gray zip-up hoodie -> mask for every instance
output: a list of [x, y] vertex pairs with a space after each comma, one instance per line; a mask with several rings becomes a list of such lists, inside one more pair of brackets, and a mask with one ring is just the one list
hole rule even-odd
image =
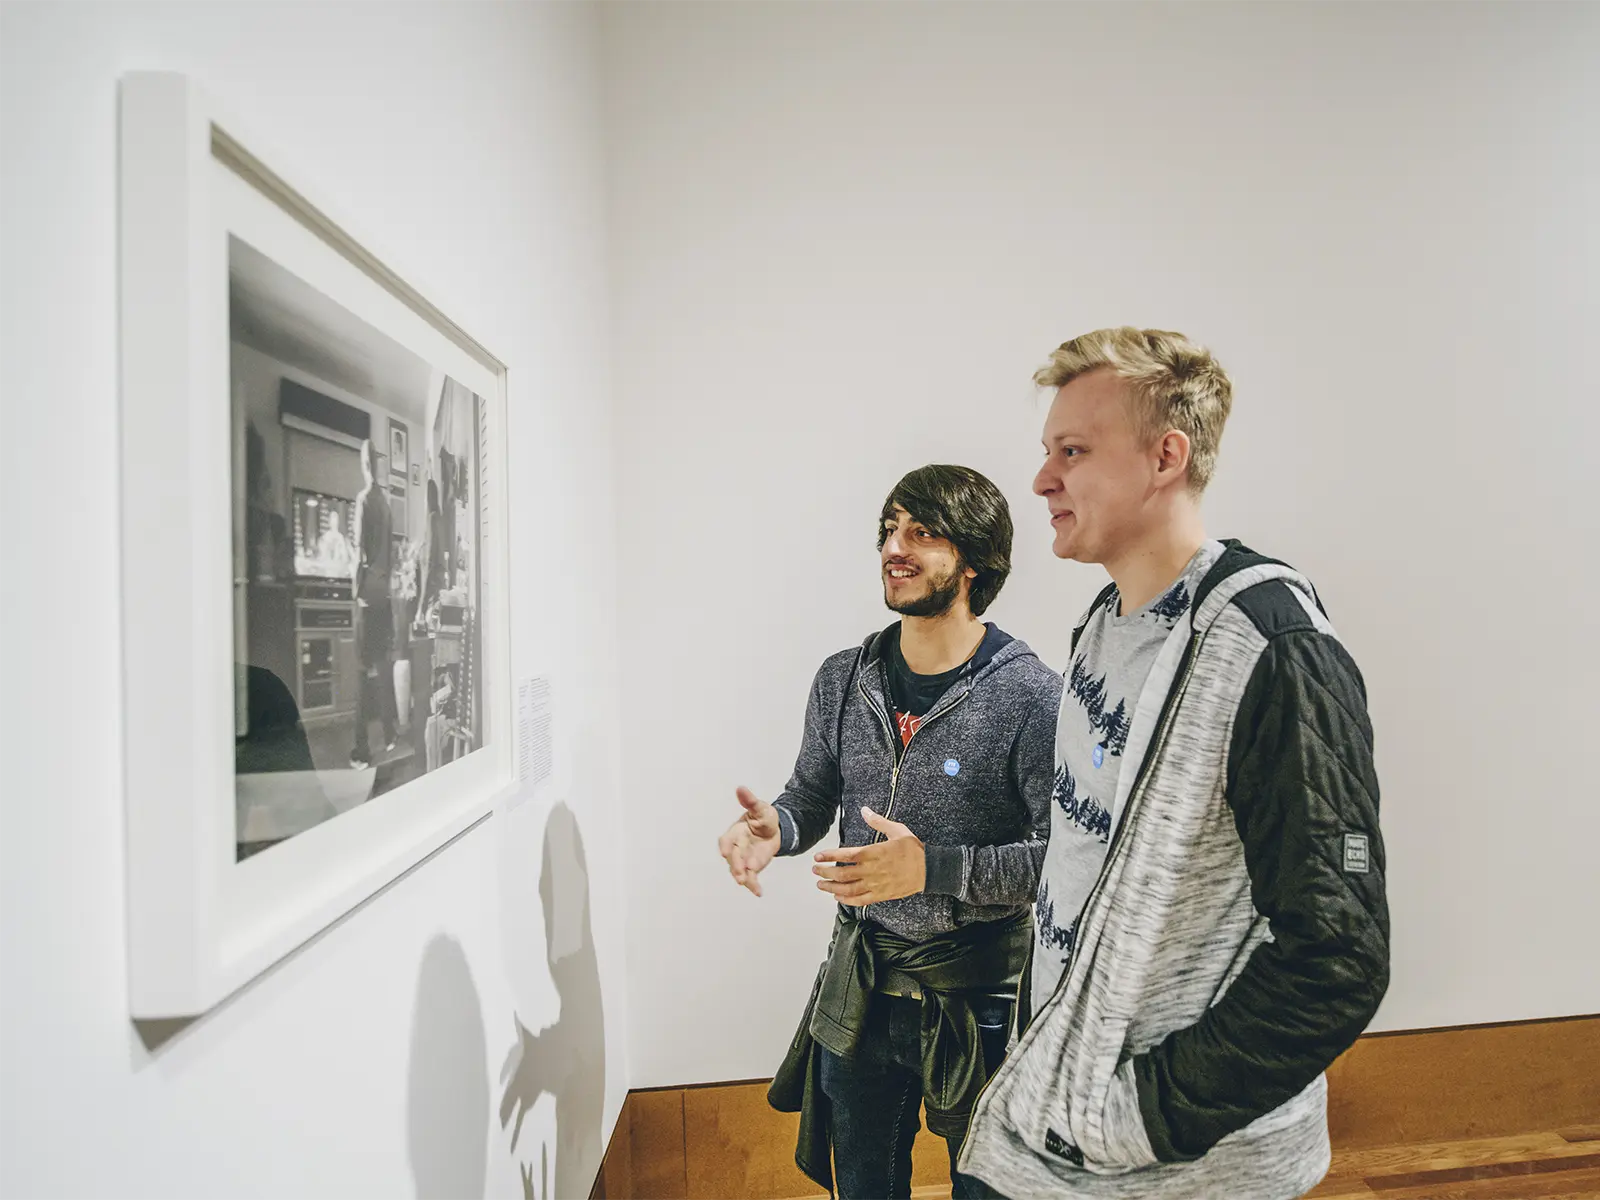
[[1055, 727], [1063, 683], [1028, 647], [991, 624], [967, 671], [925, 716], [909, 744], [897, 755], [898, 738], [884, 679], [884, 639], [900, 635], [898, 623], [854, 648], [829, 656], [815, 677], [806, 711], [803, 740], [792, 777], [777, 801], [785, 855], [804, 853], [826, 834], [838, 814], [841, 845], [860, 846], [882, 839], [859, 814], [863, 806], [907, 825], [926, 846], [927, 875], [924, 893], [855, 910], [903, 937], [920, 940], [975, 922], [1000, 920], [1025, 910], [1034, 902], [1050, 824]]
[[1369, 1022], [1387, 985], [1389, 931], [1371, 730], [1362, 680], [1302, 574], [1231, 542], [1157, 659], [1135, 709], [1116, 806], [1121, 815], [1100, 876], [1079, 917], [1079, 934], [1061, 980], [1037, 1013], [1019, 1015], [1022, 1032], [975, 1108], [958, 1167], [1014, 1199], [1065, 1195], [1118, 1200], [1288, 1200], [1315, 1186], [1330, 1164], [1324, 1071]]

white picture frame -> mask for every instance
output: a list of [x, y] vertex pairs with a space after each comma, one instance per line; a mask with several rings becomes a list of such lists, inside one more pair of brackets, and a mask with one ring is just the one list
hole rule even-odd
[[[120, 88], [121, 564], [130, 1017], [141, 1020], [200, 1015], [489, 815], [515, 784], [511, 728], [506, 462], [507, 368], [374, 250], [189, 79], [169, 72], [125, 75]], [[433, 628], [387, 601], [362, 604], [361, 587], [398, 589], [398, 567], [327, 585], [326, 620], [349, 608], [365, 656], [372, 607], [388, 608], [410, 655], [423, 642], [430, 714], [446, 712], [430, 689], [434, 676], [459, 681], [453, 717], [455, 758], [422, 767], [395, 760], [373, 765], [370, 797], [264, 842], [270, 849], [247, 854], [243, 826], [264, 811], [245, 786], [267, 775], [242, 766], [242, 750], [260, 726], [251, 689], [259, 670], [236, 665], [248, 648], [251, 565], [240, 569], [243, 405], [257, 402], [239, 376], [241, 246], [350, 325], [427, 365], [429, 383], [409, 424], [411, 474], [389, 472], [390, 437], [373, 429], [378, 491], [430, 478], [423, 436], [469, 438], [450, 470], [457, 489], [444, 591], [432, 594], [450, 626]], [[382, 693], [383, 667], [357, 671], [355, 728], [371, 728], [361, 704]], [[427, 522], [427, 504], [415, 496], [379, 519]], [[329, 440], [342, 471], [367, 453]], [[300, 668], [294, 668], [298, 724], [309, 730]], [[463, 624], [474, 648], [471, 673], [460, 665]], [[440, 669], [446, 635], [457, 637], [456, 660]], [[311, 773], [317, 781], [334, 777], [319, 759]], [[397, 677], [398, 649], [381, 657]], [[259, 587], [280, 583], [267, 566]], [[340, 786], [360, 782], [350, 764]], [[390, 680], [396, 706], [407, 694]]]

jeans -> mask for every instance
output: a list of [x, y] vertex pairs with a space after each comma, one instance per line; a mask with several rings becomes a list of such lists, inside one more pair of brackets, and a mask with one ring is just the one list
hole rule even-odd
[[[837, 1192], [841, 1200], [902, 1200], [910, 1195], [913, 1140], [921, 1127], [919, 1117], [922, 1099], [921, 1050], [921, 1001], [878, 994], [873, 1000], [858, 1052], [851, 1060], [821, 1049], [821, 1086], [832, 1105], [832, 1138]], [[1004, 1055], [1013, 1002], [1005, 998], [982, 999], [976, 1004], [986, 1079], [997, 1069]], [[993, 1195], [981, 1181], [955, 1171], [962, 1135], [947, 1139], [954, 1200], [972, 1200]]]

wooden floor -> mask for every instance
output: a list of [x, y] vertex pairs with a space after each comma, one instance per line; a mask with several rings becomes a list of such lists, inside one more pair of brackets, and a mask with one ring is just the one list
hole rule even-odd
[[[1334, 1150], [1328, 1177], [1308, 1195], [1317, 1200], [1600, 1200], [1600, 1123], [1553, 1130], [1459, 1140], [1435, 1140]], [[717, 1140], [720, 1152], [696, 1155], [687, 1179], [677, 1183], [639, 1178], [631, 1191], [621, 1184], [612, 1191], [597, 1190], [596, 1196], [643, 1197], [681, 1200], [685, 1197], [784, 1197], [788, 1200], [825, 1200], [791, 1164], [792, 1131], [785, 1124], [776, 1150], [752, 1157], [768, 1163], [765, 1171], [753, 1171], [749, 1133], [763, 1115], [739, 1089], [708, 1089], [700, 1106], [716, 1101], [725, 1112], [707, 1108], [700, 1138]], [[914, 1151], [912, 1200], [949, 1200], [948, 1161], [943, 1143], [922, 1130]], [[718, 1126], [736, 1127], [741, 1137], [715, 1137]]]
[[[1334, 1150], [1330, 1174], [1310, 1195], [1317, 1200], [1539, 1200], [1550, 1197], [1600, 1199], [1600, 1015], [1499, 1025], [1376, 1034], [1362, 1038], [1328, 1071], [1328, 1126]], [[634, 1091], [625, 1103], [593, 1194], [597, 1200], [810, 1200], [823, 1194], [793, 1165], [798, 1118], [770, 1108], [765, 1080]], [[947, 1149], [924, 1128], [913, 1145], [912, 1193], [915, 1200], [949, 1197]]]
[[[1328, 1178], [1308, 1195], [1313, 1200], [1600, 1200], [1600, 1125], [1546, 1133], [1335, 1152]], [[946, 1186], [915, 1188], [912, 1200], [948, 1200], [951, 1190]]]
[[1539, 1133], [1461, 1141], [1426, 1143], [1335, 1152], [1329, 1175], [1309, 1196], [1317, 1200], [1481, 1200], [1532, 1200], [1557, 1197], [1590, 1200], [1600, 1199], [1600, 1124]]
[[[1335, 1152], [1328, 1178], [1308, 1196], [1314, 1200], [1600, 1200], [1600, 1124], [1551, 1132], [1451, 1142], [1436, 1142]], [[912, 1200], [949, 1200], [949, 1185], [919, 1187], [912, 1191]]]

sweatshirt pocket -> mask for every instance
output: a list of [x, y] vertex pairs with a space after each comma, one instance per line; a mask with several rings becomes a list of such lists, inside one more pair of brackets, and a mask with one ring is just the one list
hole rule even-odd
[[1120, 1173], [1156, 1165], [1158, 1160], [1150, 1141], [1139, 1105], [1138, 1092], [1131, 1059], [1126, 1059], [1120, 1064], [1110, 1080], [1100, 1112], [1098, 1145], [1092, 1158], [1086, 1155], [1085, 1167], [1098, 1173]]
[[[1055, 1064], [1058, 1069], [1037, 1079], [1038, 1088], [1030, 1098], [1037, 1106], [1018, 1125], [1036, 1152], [1098, 1175], [1122, 1175], [1158, 1164], [1142, 1118], [1131, 1058], [1122, 1061], [1116, 1042], [1096, 1050], [1081, 1044], [1062, 1054]], [[1020, 1116], [1019, 1105], [1013, 1108], [1013, 1117]], [[1116, 1031], [1101, 1029], [1116, 1038]]]

